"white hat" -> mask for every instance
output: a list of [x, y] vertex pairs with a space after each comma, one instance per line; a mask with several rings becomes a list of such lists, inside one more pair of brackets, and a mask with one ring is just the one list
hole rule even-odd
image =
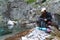
[[46, 10], [46, 8], [43, 8], [42, 7], [41, 12], [45, 12], [43, 11]]

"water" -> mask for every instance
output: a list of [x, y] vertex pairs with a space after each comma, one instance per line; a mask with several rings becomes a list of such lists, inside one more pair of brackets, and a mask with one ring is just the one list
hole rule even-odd
[[24, 27], [14, 27], [12, 31], [14, 32], [8, 34], [2, 35], [0, 36], [0, 40], [3, 40], [11, 36], [13, 36], [19, 32], [21, 32], [25, 30], [28, 30]]

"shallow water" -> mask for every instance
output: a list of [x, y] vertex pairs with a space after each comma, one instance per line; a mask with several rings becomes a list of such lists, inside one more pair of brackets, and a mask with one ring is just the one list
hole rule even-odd
[[3, 40], [15, 34], [11, 33], [11, 34], [7, 34], [7, 35], [0, 36], [0, 40]]
[[23, 27], [21, 28], [14, 28], [12, 33], [0, 36], [0, 40], [4, 40], [5, 39], [18, 33], [19, 32], [21, 32], [27, 30], [24, 26], [24, 29]]

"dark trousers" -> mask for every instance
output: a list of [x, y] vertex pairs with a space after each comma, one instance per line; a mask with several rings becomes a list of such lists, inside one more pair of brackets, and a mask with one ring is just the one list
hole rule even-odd
[[40, 20], [39, 25], [39, 27], [47, 27], [48, 25], [52, 25], [47, 23], [49, 22], [53, 22], [50, 20], [44, 21]]

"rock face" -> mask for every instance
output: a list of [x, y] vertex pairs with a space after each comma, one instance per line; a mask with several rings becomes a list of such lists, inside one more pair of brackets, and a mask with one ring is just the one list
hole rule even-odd
[[12, 2], [11, 5], [12, 9], [11, 13], [11, 17], [17, 19], [26, 17], [23, 15], [27, 13], [25, 13], [27, 4], [23, 2]]
[[[7, 15], [8, 15], [8, 14], [10, 15], [11, 19], [17, 19], [18, 20], [22, 18], [23, 19], [26, 18], [29, 19], [30, 16], [27, 15], [29, 14], [29, 10], [34, 8], [33, 5], [35, 5], [33, 2], [32, 4], [28, 4], [24, 2], [24, 0], [8, 0], [8, 1], [5, 0], [5, 1], [3, 0], [2, 2], [5, 2], [1, 5], [1, 9], [0, 10], [1, 10], [1, 13], [6, 13], [6, 15], [4, 17]], [[41, 4], [37, 6], [40, 6], [40, 9], [41, 7], [46, 7], [49, 12], [56, 13], [58, 14], [60, 13], [59, 11], [60, 11], [59, 7], [60, 8], [60, 0], [46, 0], [45, 2], [41, 3], [43, 0], [38, 0], [36, 2], [39, 1]], [[10, 9], [7, 8], [7, 4], [9, 5], [8, 2], [10, 2]], [[37, 7], [38, 9], [37, 10], [39, 10], [39, 8]], [[9, 10], [9, 12], [6, 11]], [[2, 11], [2, 10], [4, 10]], [[36, 8], [35, 8], [36, 9]], [[10, 14], [9, 14], [10, 13]]]
[[[5, 1], [7, 0], [1, 0], [1, 2], [2, 2], [0, 7], [1, 13], [5, 12], [7, 9], [7, 3], [10, 2], [11, 2], [11, 8], [10, 6], [11, 10], [10, 12], [11, 14], [11, 18], [12, 16], [15, 20], [16, 17], [16, 19], [20, 19], [22, 16], [23, 18], [27, 15], [25, 14], [28, 14], [26, 10], [28, 10], [32, 7], [33, 8], [31, 4], [28, 4], [23, 1], [25, 0], [11, 0]], [[60, 11], [59, 13], [60, 8], [59, 10], [60, 6], [60, 0], [47, 0], [43, 3], [39, 5], [42, 7], [47, 7], [48, 11], [49, 11], [53, 13], [58, 13], [59, 15]], [[40, 2], [44, 0], [38, 0], [35, 2], [39, 1]], [[34, 4], [33, 3], [33, 5], [34, 5]], [[29, 7], [29, 5], [30, 5], [30, 6]], [[3, 10], [3, 11], [2, 12], [2, 10]], [[9, 13], [8, 12], [8, 14], [9, 14]]]
[[60, 8], [59, 10], [60, 6], [60, 0], [48, 0], [44, 3], [42, 4], [46, 7], [47, 7], [48, 10], [53, 13], [58, 13], [59, 15], [60, 11], [59, 13]]

